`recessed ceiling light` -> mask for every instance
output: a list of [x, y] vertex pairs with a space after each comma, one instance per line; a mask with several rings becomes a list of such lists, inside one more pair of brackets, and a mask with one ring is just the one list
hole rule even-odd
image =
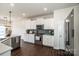
[[10, 6], [13, 7], [14, 7], [14, 3], [10, 3]]
[[45, 8], [42, 10], [46, 11], [49, 9]]
[[23, 14], [21, 15], [25, 17], [27, 15], [25, 13], [21, 13]]

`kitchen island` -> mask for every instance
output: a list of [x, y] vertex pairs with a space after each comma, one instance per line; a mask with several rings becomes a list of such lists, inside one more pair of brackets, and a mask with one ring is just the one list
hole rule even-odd
[[11, 47], [6, 45], [2, 43], [0, 43], [0, 56], [11, 56], [11, 52], [12, 48]]

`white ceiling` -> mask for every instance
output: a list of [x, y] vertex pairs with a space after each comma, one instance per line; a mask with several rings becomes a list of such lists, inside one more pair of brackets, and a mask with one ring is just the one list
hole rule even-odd
[[[37, 15], [49, 13], [54, 11], [52, 10], [55, 10], [69, 7], [78, 5], [78, 3], [15, 3], [15, 6], [12, 8], [13, 12], [12, 10], [12, 15], [15, 17], [23, 17], [22, 14], [22, 13], [26, 13], [26, 17], [36, 16]], [[0, 16], [5, 16], [9, 15], [9, 11], [11, 6], [10, 5], [9, 3], [0, 3]], [[45, 12], [43, 9], [44, 7], [45, 9], [45, 7], [49, 9]]]

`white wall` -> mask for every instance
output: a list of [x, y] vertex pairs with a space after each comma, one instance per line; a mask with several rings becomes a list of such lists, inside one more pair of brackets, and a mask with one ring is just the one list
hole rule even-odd
[[77, 55], [79, 56], [79, 6], [77, 7], [75, 7], [74, 10], [74, 55], [78, 56]]
[[17, 19], [12, 19], [12, 36], [19, 35], [24, 35], [26, 32], [25, 24], [26, 24], [24, 19], [19, 19], [15, 18]]

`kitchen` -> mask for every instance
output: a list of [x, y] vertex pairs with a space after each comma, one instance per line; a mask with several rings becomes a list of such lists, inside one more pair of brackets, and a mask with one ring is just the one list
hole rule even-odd
[[[66, 20], [67, 22], [71, 20], [71, 19], [75, 20], [73, 19], [76, 19], [76, 17], [79, 17], [75, 15], [76, 11], [74, 11], [79, 9], [77, 9], [78, 7], [79, 6], [75, 7], [77, 5], [75, 4], [66, 4], [67, 6], [62, 7], [62, 5], [63, 5], [65, 4], [58, 4], [59, 5], [60, 5], [60, 7], [61, 8], [57, 9], [54, 7], [56, 4], [53, 5], [53, 3], [49, 4], [45, 4], [45, 7], [44, 4], [20, 4], [22, 3], [18, 4], [17, 3], [13, 4], [10, 4], [6, 3], [8, 4], [1, 4], [0, 6], [4, 6], [4, 8], [2, 9], [0, 9], [0, 10], [4, 10], [6, 9], [6, 11], [8, 15], [8, 17], [0, 17], [0, 20], [3, 20], [1, 21], [0, 22], [0, 43], [1, 41], [0, 45], [1, 45], [0, 47], [4, 45], [5, 44], [9, 46], [4, 47], [1, 49], [0, 50], [1, 51], [6, 48], [8, 47], [10, 49], [6, 50], [10, 52], [6, 55], [11, 55], [11, 50], [15, 50], [14, 49], [16, 50], [16, 48], [23, 49], [21, 48], [22, 46], [22, 41], [24, 41], [26, 43], [38, 45], [41, 45], [42, 47], [44, 46], [49, 48], [49, 47], [53, 49], [60, 50], [66, 50], [66, 48], [68, 52], [71, 52], [70, 46], [68, 44], [67, 45], [65, 44], [66, 42], [69, 43], [69, 41], [70, 41], [68, 37], [67, 38], [69, 40], [66, 40], [65, 39], [66, 35], [68, 35], [68, 31], [67, 29], [67, 34], [65, 31], [68, 24], [67, 25]], [[26, 19], [26, 13], [23, 12], [27, 12], [26, 11], [28, 12], [27, 15], [28, 16]], [[73, 33], [74, 32], [73, 27], [71, 30], [73, 31], [69, 31]], [[36, 6], [36, 10], [33, 8], [32, 7], [33, 7]], [[40, 10], [40, 11], [37, 16], [37, 13]], [[52, 7], [53, 8], [55, 9], [53, 11]], [[41, 7], [39, 6], [43, 6], [43, 8]], [[44, 10], [41, 11], [41, 9], [42, 9]], [[76, 22], [76, 21], [77, 20], [73, 21]], [[75, 48], [71, 49], [74, 50], [74, 49]], [[31, 6], [31, 7], [27, 7], [30, 6]], [[48, 7], [51, 6], [50, 8]], [[8, 11], [9, 8], [9, 13]], [[5, 14], [4, 11], [3, 13]], [[66, 28], [65, 26], [66, 24]], [[71, 26], [70, 24], [69, 26]], [[66, 46], [68, 45], [68, 47]], [[6, 8], [5, 7], [6, 5]], [[47, 7], [49, 8], [46, 8]], [[25, 10], [24, 9], [25, 7]], [[18, 12], [19, 11], [21, 12]], [[72, 17], [71, 16], [72, 14]], [[71, 34], [70, 35], [71, 37]]]

